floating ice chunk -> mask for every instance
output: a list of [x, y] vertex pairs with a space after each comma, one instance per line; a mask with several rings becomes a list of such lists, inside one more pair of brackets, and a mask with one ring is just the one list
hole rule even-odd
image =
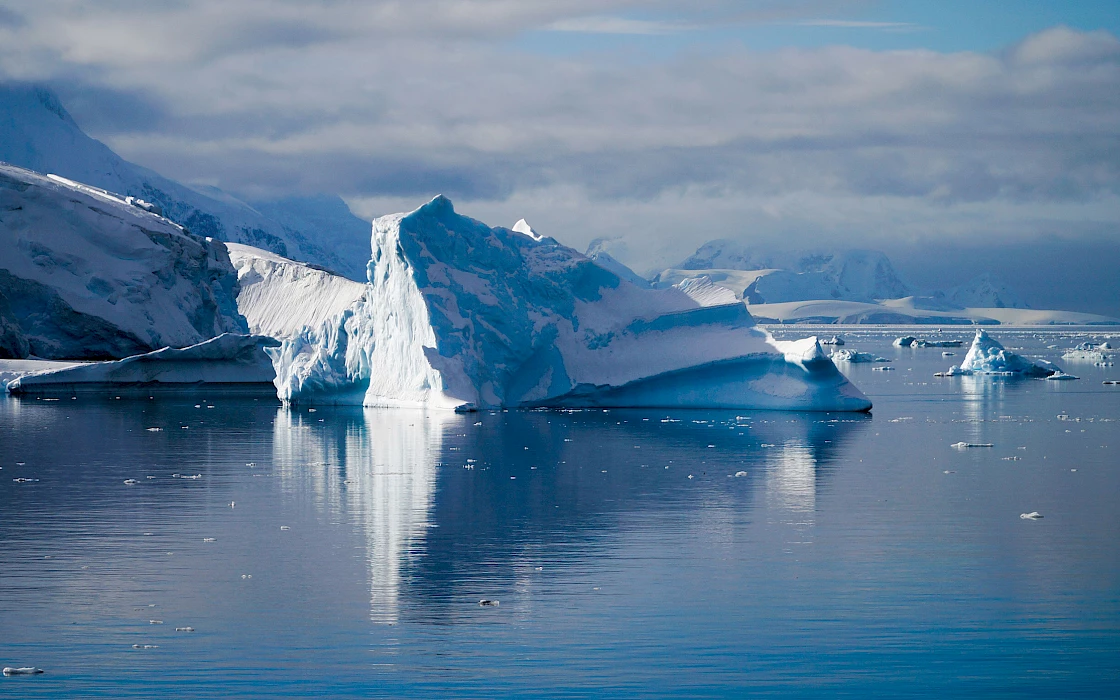
[[280, 526], [280, 530], [282, 531], [286, 531], [290, 530], [290, 526], [282, 525], [284, 526]]
[[990, 443], [970, 443], [962, 441], [953, 444], [950, 446], [957, 449], [978, 448], [989, 448], [995, 446]]
[[495, 607], [500, 605], [500, 602], [497, 600], [483, 599], [479, 601], [479, 605], [484, 607], [493, 606]]
[[954, 352], [946, 351], [941, 353], [943, 357], [948, 357], [953, 356], [956, 354]]
[[895, 347], [911, 347], [912, 343], [917, 339], [912, 336], [904, 336], [895, 339], [892, 344]]
[[982, 329], [978, 329], [972, 345], [959, 367], [955, 366], [941, 376], [980, 375], [1019, 377], [1046, 377], [1062, 370], [1045, 360], [1034, 362], [1006, 349], [996, 340], [990, 336]]
[[210, 537], [206, 538], [203, 538], [203, 542], [207, 543], [211, 543], [216, 541], [216, 538]]
[[151, 619], [153, 620], [149, 620], [149, 624], [154, 625], [160, 625], [164, 624], [163, 620], [159, 620]]
[[158, 432], [163, 431], [163, 428], [159, 427], [152, 427], [145, 429], [149, 432]]
[[842, 349], [835, 351], [830, 355], [830, 359], [834, 362], [861, 363], [890, 362], [887, 358], [880, 357], [872, 353], [860, 352], [853, 350]]
[[1110, 344], [1106, 342], [1096, 345], [1089, 342], [1083, 342], [1063, 354], [1062, 358], [1069, 361], [1092, 362], [1098, 364], [1103, 364], [1108, 362], [1112, 358], [1105, 351], [1112, 349]]
[[189, 626], [184, 626], [186, 627], [176, 627], [175, 630], [177, 632], [195, 632], [194, 628]]
[[1062, 381], [1071, 380], [1075, 380], [1079, 379], [1079, 377], [1063, 372], [1059, 370], [1059, 371], [1044, 378], [1047, 380]]
[[129, 485], [134, 485], [139, 483], [139, 481], [135, 479], [130, 478], [123, 481], [124, 484]]
[[20, 477], [15, 479], [14, 477], [13, 482], [18, 483], [30, 483], [37, 482], [40, 480], [36, 478], [28, 478]]
[[744, 471], [739, 471], [734, 474], [735, 477], [739, 477], [739, 478], [748, 476], [748, 472]]
[[842, 337], [835, 335], [828, 339], [820, 341], [821, 345], [838, 346], [844, 346], [845, 342]]
[[1120, 380], [1104, 380], [1101, 384], [1108, 385], [1120, 385]]
[[147, 650], [154, 649], [158, 649], [159, 647], [158, 645], [148, 644], [133, 644], [132, 647], [134, 649], [142, 649]]
[[43, 674], [45, 672], [41, 669], [36, 667], [4, 667], [2, 672], [4, 676], [29, 675]]
[[1022, 513], [1020, 516], [1021, 519], [1025, 519], [1034, 520], [1041, 519], [1045, 517], [1038, 512], [1034, 511], [1029, 513]]
[[895, 367], [886, 366], [882, 366], [880, 367], [873, 367], [872, 370], [875, 371], [894, 371]]

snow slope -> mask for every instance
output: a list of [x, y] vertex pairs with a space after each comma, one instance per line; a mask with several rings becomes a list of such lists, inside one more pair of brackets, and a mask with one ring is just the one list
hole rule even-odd
[[585, 254], [590, 260], [619, 277], [639, 287], [651, 287], [650, 281], [642, 277], [609, 253], [607, 249], [608, 240], [600, 238], [591, 242]]
[[314, 328], [345, 310], [362, 297], [366, 290], [365, 285], [311, 266], [284, 258], [261, 249], [230, 243], [228, 247], [230, 258], [237, 272], [240, 288], [237, 298], [238, 311], [246, 318], [250, 332], [277, 338], [291, 337], [307, 326]]
[[224, 244], [185, 233], [179, 226], [120, 197], [59, 177], [48, 178], [20, 168], [0, 163], [0, 357], [26, 357], [31, 354], [48, 359], [93, 359], [122, 357], [166, 346], [188, 346], [227, 331], [243, 332], [247, 329], [236, 308], [237, 281]]
[[186, 348], [167, 348], [114, 361], [82, 364], [23, 375], [8, 384], [8, 390], [14, 394], [74, 393], [79, 391], [122, 390], [130, 387], [144, 390], [193, 388], [220, 385], [225, 389], [251, 385], [269, 385], [274, 377], [273, 367], [263, 348], [278, 345], [278, 341], [262, 336], [231, 334], [227, 333]]
[[160, 206], [164, 215], [198, 235], [257, 246], [288, 257], [319, 264], [357, 280], [363, 280], [368, 256], [368, 224], [350, 213], [344, 202], [336, 197], [293, 199], [250, 205], [217, 189], [190, 188], [121, 158], [108, 147], [84, 133], [52, 92], [39, 86], [0, 84], [0, 160], [42, 173], [53, 173], [111, 191], [142, 198]]
[[637, 287], [571, 249], [519, 225], [519, 231], [491, 227], [455, 213], [450, 201], [440, 196], [411, 213], [382, 217], [374, 222], [368, 293], [352, 306], [315, 329], [307, 329], [269, 351], [277, 371], [278, 396], [288, 402], [363, 403], [368, 406], [429, 406], [460, 409], [507, 406], [633, 406], [734, 407], [815, 410], [868, 410], [871, 403], [837, 371], [814, 339], [782, 343], [757, 327], [742, 303], [704, 308], [678, 289], [655, 290]]

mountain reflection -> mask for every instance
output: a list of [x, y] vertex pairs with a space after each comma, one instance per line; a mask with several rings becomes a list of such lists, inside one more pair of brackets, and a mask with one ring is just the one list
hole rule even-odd
[[311, 492], [325, 510], [346, 516], [364, 536], [370, 575], [371, 619], [393, 623], [402, 617], [446, 624], [464, 614], [463, 601], [510, 594], [524, 602], [532, 600], [532, 573], [540, 567], [572, 567], [612, 545], [612, 536], [653, 510], [705, 510], [716, 520], [749, 516], [757, 489], [763, 487], [767, 504], [794, 511], [802, 521], [814, 510], [818, 492], [844, 442], [870, 420], [863, 417], [777, 413], [665, 412], [627, 410], [571, 412], [499, 412], [465, 415], [440, 412], [358, 409], [325, 409], [312, 413], [279, 409], [275, 422], [272, 457], [283, 487]]

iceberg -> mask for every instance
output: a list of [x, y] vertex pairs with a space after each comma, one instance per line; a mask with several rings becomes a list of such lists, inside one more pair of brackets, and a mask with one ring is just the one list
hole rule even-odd
[[1105, 352], [1112, 349], [1110, 343], [1106, 342], [1095, 344], [1088, 342], [1083, 342], [1063, 354], [1062, 359], [1073, 361], [1090, 362], [1098, 364], [1107, 364], [1111, 359], [1111, 355]]
[[306, 327], [268, 351], [275, 367], [277, 396], [290, 403], [350, 403], [371, 406], [423, 406], [460, 410], [506, 407], [671, 407], [867, 411], [872, 403], [836, 369], [814, 338], [782, 343], [757, 326], [743, 303], [703, 307], [679, 289], [651, 289], [635, 285], [576, 251], [529, 229], [492, 228], [456, 213], [450, 200], [440, 195], [415, 211], [374, 220], [366, 292], [346, 309], [314, 328]]
[[263, 336], [231, 334], [227, 333], [183, 349], [167, 348], [114, 361], [89, 363], [26, 374], [8, 383], [7, 390], [14, 394], [65, 394], [106, 390], [141, 389], [145, 392], [164, 389], [177, 389], [219, 386], [223, 389], [257, 391], [272, 384], [274, 376], [273, 364], [263, 349], [279, 345], [279, 341]]
[[862, 363], [890, 362], [890, 360], [871, 353], [861, 352], [853, 350], [841, 349], [833, 352], [830, 357], [833, 362]]
[[952, 366], [945, 376], [974, 375], [1016, 376], [1031, 377], [1047, 377], [1062, 371], [1054, 365], [1044, 360], [1034, 362], [1006, 349], [995, 339], [990, 336], [982, 329], [978, 329], [971, 347], [960, 366]]
[[0, 320], [0, 358], [93, 359], [121, 358], [167, 346], [186, 347], [225, 332], [245, 332], [247, 328], [236, 307], [237, 278], [222, 242], [201, 238], [153, 212], [144, 203], [56, 176], [48, 176], [0, 163]]
[[929, 347], [941, 348], [948, 347], [961, 347], [964, 342], [957, 340], [930, 340], [918, 338], [911, 336], [904, 336], [896, 339], [893, 343], [894, 347], [924, 348]]

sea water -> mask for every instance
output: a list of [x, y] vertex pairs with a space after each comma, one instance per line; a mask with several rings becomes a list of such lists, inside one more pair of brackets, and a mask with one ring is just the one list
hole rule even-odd
[[[0, 665], [43, 667], [40, 676], [0, 678], [2, 697], [767, 697], [1115, 697], [1120, 686], [1120, 387], [1101, 384], [1120, 370], [1062, 361], [1061, 351], [1083, 340], [1107, 338], [1101, 331], [994, 331], [1009, 349], [1057, 362], [1079, 382], [931, 376], [964, 358], [971, 330], [909, 329], [908, 335], [966, 340], [962, 349], [891, 347], [898, 330], [841, 329], [847, 348], [878, 353], [893, 362], [841, 367], [876, 402], [872, 415], [670, 410], [439, 412], [281, 407], [270, 397], [206, 395], [0, 399]], [[804, 337], [812, 330], [775, 328], [778, 337]]]

